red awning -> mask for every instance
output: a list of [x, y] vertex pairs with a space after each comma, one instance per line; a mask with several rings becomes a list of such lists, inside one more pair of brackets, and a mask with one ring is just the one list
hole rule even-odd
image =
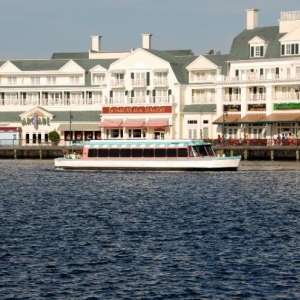
[[150, 118], [143, 126], [143, 127], [148, 128], [152, 128], [167, 127], [169, 122], [170, 121], [166, 118], [164, 119]]
[[133, 128], [139, 128], [143, 127], [143, 123], [144, 124], [146, 120], [144, 119], [126, 119], [120, 126], [120, 127]]
[[104, 119], [99, 125], [98, 127], [101, 128], [117, 128], [122, 127], [120, 126], [123, 121], [123, 119]]

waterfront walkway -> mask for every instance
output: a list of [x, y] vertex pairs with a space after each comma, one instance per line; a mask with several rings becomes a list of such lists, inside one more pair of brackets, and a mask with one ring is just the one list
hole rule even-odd
[[[293, 140], [293, 142], [289, 141], [289, 140], [278, 142], [272, 140], [262, 139], [250, 139], [246, 142], [242, 142], [239, 140], [229, 140], [223, 143], [217, 140], [209, 140], [212, 144], [214, 150], [216, 154], [229, 156], [236, 155], [241, 155], [244, 160], [258, 159], [271, 160], [300, 160], [300, 140]], [[62, 156], [66, 153], [71, 153], [75, 152], [78, 154], [82, 153], [83, 146], [79, 143], [75, 143], [72, 145], [66, 145], [52, 146], [51, 144], [43, 143], [39, 143], [41, 144], [16, 146], [10, 145], [0, 145], [0, 158], [31, 159], [51, 159]]]

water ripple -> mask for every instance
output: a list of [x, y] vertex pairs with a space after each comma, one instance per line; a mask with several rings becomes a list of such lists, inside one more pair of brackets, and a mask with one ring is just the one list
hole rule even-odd
[[86, 300], [103, 299], [299, 299], [300, 289], [300, 223], [299, 218], [300, 206], [298, 189], [300, 164], [288, 162], [244, 162], [238, 172], [212, 172], [198, 173], [176, 172], [55, 172], [51, 161], [29, 161], [1, 160], [0, 251], [0, 299], [82, 299]]

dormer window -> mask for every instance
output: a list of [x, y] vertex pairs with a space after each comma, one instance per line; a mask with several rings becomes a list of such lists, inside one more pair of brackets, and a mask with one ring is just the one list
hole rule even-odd
[[254, 46], [250, 46], [250, 57], [263, 57], [264, 55], [264, 46], [262, 45], [256, 45]]
[[296, 55], [300, 54], [299, 51], [299, 43], [283, 43], [285, 44], [281, 44], [281, 55], [286, 56], [292, 55]]
[[248, 43], [250, 47], [250, 51], [249, 55], [251, 59], [252, 58], [264, 57], [266, 49], [267, 44], [264, 40], [257, 36], [256, 36], [248, 42]]

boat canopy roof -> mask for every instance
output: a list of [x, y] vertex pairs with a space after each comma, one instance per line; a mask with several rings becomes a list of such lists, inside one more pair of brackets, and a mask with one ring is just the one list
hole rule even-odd
[[84, 147], [91, 148], [146, 148], [144, 147], [153, 148], [167, 148], [171, 147], [176, 148], [184, 148], [188, 146], [210, 145], [211, 144], [202, 140], [92, 140]]

